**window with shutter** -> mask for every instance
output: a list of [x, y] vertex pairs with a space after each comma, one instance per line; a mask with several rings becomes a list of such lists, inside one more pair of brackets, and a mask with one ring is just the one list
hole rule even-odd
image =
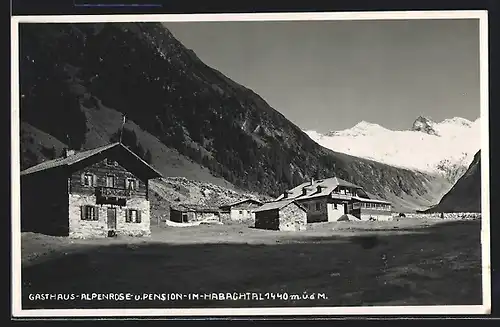
[[137, 181], [133, 178], [127, 178], [126, 181], [126, 189], [135, 190], [137, 187]]
[[84, 209], [85, 210], [84, 217], [85, 220], [90, 220], [91, 216], [91, 207], [87, 206], [85, 206]]
[[84, 173], [83, 176], [83, 185], [89, 187], [94, 185], [94, 175], [90, 173]]
[[92, 220], [97, 221], [99, 216], [98, 211], [98, 207], [93, 206], [89, 205], [83, 205], [85, 206], [81, 206], [81, 219], [84, 220]]
[[106, 178], [106, 187], [109, 187], [114, 188], [115, 186], [115, 176], [111, 175], [107, 175]]
[[141, 223], [141, 214], [140, 210], [134, 209], [130, 209], [126, 210], [126, 222], [129, 223]]

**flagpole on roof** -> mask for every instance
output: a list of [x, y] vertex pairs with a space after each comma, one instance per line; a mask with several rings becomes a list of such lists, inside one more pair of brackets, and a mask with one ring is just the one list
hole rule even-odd
[[124, 125], [126, 121], [126, 117], [124, 113], [122, 120], [122, 122], [120, 130], [119, 143], [122, 143], [122, 138]]

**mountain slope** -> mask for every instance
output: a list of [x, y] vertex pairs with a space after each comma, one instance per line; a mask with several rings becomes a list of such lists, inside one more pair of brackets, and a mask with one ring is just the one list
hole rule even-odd
[[444, 195], [440, 202], [435, 206], [425, 212], [481, 212], [481, 168], [480, 151], [475, 154], [474, 159], [466, 172], [451, 189], [448, 193]]
[[465, 171], [472, 161], [475, 154], [480, 147], [480, 122], [479, 118], [474, 122], [458, 117], [447, 119], [437, 124], [428, 118], [420, 116], [414, 122], [410, 130], [398, 131], [389, 130], [379, 125], [363, 121], [351, 128], [341, 131], [330, 132], [324, 135], [318, 133], [314, 131], [307, 131], [308, 135], [319, 144], [333, 150], [369, 159], [399, 167], [415, 170], [431, 174], [440, 174], [449, 180], [452, 186]]
[[20, 127], [20, 145], [21, 167], [21, 171], [42, 161], [54, 159], [62, 154], [62, 152], [66, 145], [54, 137], [25, 122], [21, 122]]
[[[76, 149], [83, 149], [103, 144], [116, 137], [123, 113], [127, 116], [127, 141], [150, 160], [153, 165], [168, 176], [180, 176], [202, 180], [211, 179], [233, 185], [237, 188], [274, 196], [307, 179], [336, 176], [364, 186], [369, 192], [395, 201], [396, 208], [418, 209], [428, 207], [443, 195], [449, 183], [441, 177], [399, 168], [331, 151], [320, 146], [252, 91], [236, 83], [203, 63], [191, 50], [187, 49], [160, 23], [114, 23], [110, 24], [24, 24], [20, 26], [20, 57], [21, 119], [26, 122]], [[175, 168], [172, 156], [179, 165]]]

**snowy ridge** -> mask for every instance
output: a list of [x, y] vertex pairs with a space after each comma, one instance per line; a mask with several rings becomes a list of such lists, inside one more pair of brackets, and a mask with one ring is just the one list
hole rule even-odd
[[480, 148], [480, 118], [472, 122], [463, 118], [457, 117], [445, 120], [439, 123], [434, 122], [428, 118], [418, 117], [411, 130], [396, 131], [390, 130], [379, 125], [363, 121], [349, 129], [330, 132], [323, 135], [315, 131], [305, 131], [309, 137], [319, 144], [334, 151], [340, 152], [380, 162], [394, 166], [433, 174], [438, 173], [444, 175], [454, 182], [464, 173], [473, 159], [475, 154]]

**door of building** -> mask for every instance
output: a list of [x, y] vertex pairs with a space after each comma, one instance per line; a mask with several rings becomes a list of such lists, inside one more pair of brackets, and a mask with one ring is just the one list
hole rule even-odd
[[110, 207], [108, 207], [107, 210], [107, 220], [108, 230], [113, 231], [117, 230], [116, 229], [116, 208]]

